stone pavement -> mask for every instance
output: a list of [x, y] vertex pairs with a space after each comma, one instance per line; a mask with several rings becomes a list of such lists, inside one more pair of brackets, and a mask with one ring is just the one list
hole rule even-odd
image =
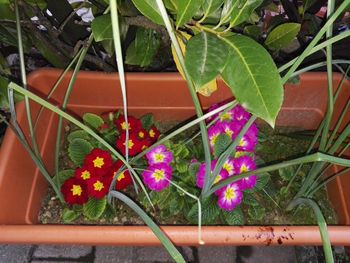
[[[149, 263], [153, 262], [158, 263], [172, 262], [167, 253], [162, 247], [109, 247], [105, 246], [55, 245], [0, 245], [0, 263], [40, 263], [76, 262], [97, 263]], [[318, 260], [314, 247], [303, 248], [289, 247], [194, 247], [180, 247], [179, 249], [187, 262], [200, 263], [215, 263], [217, 262], [224, 263], [228, 262], [233, 263], [292, 263], [296, 262], [301, 263], [319, 263], [324, 262]]]

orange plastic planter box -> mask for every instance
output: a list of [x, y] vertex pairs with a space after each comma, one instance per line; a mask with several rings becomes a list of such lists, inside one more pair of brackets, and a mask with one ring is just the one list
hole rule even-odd
[[[40, 225], [37, 221], [38, 212], [47, 188], [47, 183], [12, 131], [8, 128], [0, 152], [0, 243], [50, 243], [112, 245], [155, 245], [160, 243], [150, 229], [144, 226], [100, 226]], [[127, 75], [129, 113], [136, 116], [151, 112], [159, 120], [183, 120], [194, 115], [194, 110], [190, 96], [185, 83], [177, 73], [132, 73]], [[212, 226], [203, 228], [203, 239], [207, 245], [321, 245], [321, 240], [317, 226]], [[285, 85], [285, 101], [281, 112], [278, 117], [277, 125], [282, 126], [298, 127], [304, 129], [315, 129], [323, 117], [327, 102], [327, 83], [325, 74], [311, 73], [302, 76], [300, 85]], [[123, 107], [117, 74], [109, 74], [89, 72], [81, 72], [78, 76], [67, 110], [77, 117], [86, 112], [101, 113]], [[350, 174], [338, 178], [328, 186], [328, 192], [339, 218], [340, 225], [329, 227], [330, 238], [333, 245], [350, 245]], [[54, 160], [54, 146], [56, 135], [57, 116], [48, 110], [44, 110], [37, 127], [37, 140], [48, 171], [52, 171]], [[29, 85], [34, 92], [44, 97], [58, 78], [61, 71], [50, 69], [42, 69], [29, 75]], [[196, 226], [162, 226], [162, 228], [176, 245], [198, 245]], [[219, 89], [210, 97], [200, 97], [204, 108], [230, 97], [232, 93], [219, 81]], [[69, 80], [67, 76], [49, 101], [57, 105], [61, 102]], [[18, 120], [26, 134], [28, 134], [24, 103], [18, 103], [17, 108]], [[336, 113], [339, 113], [350, 94], [350, 83], [347, 81], [336, 107]], [[32, 102], [32, 115], [34, 120], [38, 112], [39, 106]], [[334, 81], [336, 87], [341, 77], [335, 74]]]

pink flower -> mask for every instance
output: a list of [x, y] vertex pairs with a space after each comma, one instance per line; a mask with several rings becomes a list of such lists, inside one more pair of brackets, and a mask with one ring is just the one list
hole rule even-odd
[[235, 139], [238, 133], [238, 130], [235, 123], [233, 122], [222, 122], [221, 124], [220, 122], [220, 127], [223, 133], [224, 133], [229, 136], [233, 141]]
[[221, 208], [227, 211], [231, 211], [238, 205], [242, 202], [243, 196], [242, 192], [239, 185], [236, 183], [232, 183], [220, 189], [217, 205]]
[[233, 119], [239, 122], [245, 123], [250, 119], [251, 115], [251, 114], [246, 111], [241, 105], [237, 105], [230, 111], [233, 117]]
[[[203, 188], [204, 186], [205, 177], [206, 167], [206, 163], [202, 163], [200, 166], [198, 171], [196, 175], [196, 184], [199, 188]], [[225, 169], [221, 169], [219, 173], [216, 177], [214, 183], [215, 184], [224, 179], [228, 178], [228, 173]], [[213, 160], [211, 163], [211, 172], [213, 172], [217, 162], [217, 160]]]
[[[241, 157], [234, 159], [234, 162], [235, 172], [237, 175], [243, 173], [254, 170], [256, 169], [256, 165], [253, 159], [249, 156], [241, 156]], [[255, 174], [245, 178], [238, 181], [238, 183], [240, 186], [242, 190], [249, 189], [253, 188], [256, 184], [256, 178]]]
[[173, 160], [173, 156], [171, 151], [167, 151], [167, 149], [164, 145], [160, 145], [158, 146], [157, 146], [146, 154], [146, 158], [147, 158], [149, 164], [152, 165], [160, 163], [164, 163], [168, 164], [172, 162]]
[[241, 139], [238, 144], [236, 148], [237, 151], [254, 152], [255, 150], [255, 148], [258, 142], [257, 138], [252, 138], [245, 134]]
[[235, 174], [234, 159], [229, 157], [226, 161], [223, 166], [223, 169], [227, 171], [228, 175], [231, 176]]
[[209, 142], [211, 150], [213, 150], [218, 136], [223, 133], [222, 126], [218, 123], [216, 123], [208, 129], [208, 132]]
[[169, 186], [170, 182], [169, 182], [172, 178], [172, 168], [167, 164], [163, 163], [160, 163], [149, 166], [142, 174], [144, 183], [152, 190], [159, 192]]

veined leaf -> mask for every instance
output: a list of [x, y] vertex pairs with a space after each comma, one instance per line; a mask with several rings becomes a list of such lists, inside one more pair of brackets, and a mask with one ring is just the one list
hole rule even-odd
[[158, 24], [163, 25], [163, 20], [156, 2], [156, 0], [132, 0], [132, 1], [138, 10], [145, 16], [154, 22]]
[[287, 45], [291, 43], [298, 34], [300, 30], [301, 26], [300, 24], [296, 23], [286, 23], [278, 26], [271, 31], [267, 37], [265, 44], [269, 49], [276, 50], [280, 49], [287, 46]]
[[228, 225], [243, 225], [244, 223], [244, 216], [242, 211], [240, 207], [235, 207], [233, 211], [227, 212], [229, 211], [222, 211], [222, 216], [223, 214], [224, 219]]
[[83, 205], [83, 214], [90, 219], [95, 220], [99, 218], [103, 213], [105, 210], [107, 202], [107, 198], [105, 197], [101, 199], [90, 198], [88, 202]]
[[176, 24], [177, 28], [183, 25], [187, 22], [193, 17], [203, 4], [204, 0], [179, 0], [178, 9], [177, 19]]
[[75, 139], [69, 143], [68, 150], [68, 154], [71, 160], [77, 165], [82, 165], [84, 160], [85, 156], [90, 153], [93, 148], [93, 146], [87, 141], [83, 139], [77, 138]]
[[165, 0], [163, 1], [165, 6], [166, 6], [166, 8], [173, 12], [176, 12], [178, 8], [178, 0]]
[[221, 16], [219, 24], [220, 25], [227, 23], [230, 19], [233, 9], [235, 4], [233, 0], [226, 0], [223, 7], [221, 14]]
[[281, 107], [283, 99], [283, 88], [279, 74], [275, 64], [269, 53], [259, 44], [248, 37], [239, 35], [234, 35], [222, 39], [227, 43], [231, 51], [228, 61], [225, 68], [222, 73], [222, 78], [231, 89], [238, 102], [247, 110], [253, 114], [263, 119], [273, 127], [278, 113]]
[[201, 87], [211, 81], [215, 79], [217, 75], [221, 73], [224, 68], [227, 61], [229, 50], [227, 45], [221, 40], [214, 35], [206, 32], [201, 32], [203, 33], [198, 34], [190, 39], [186, 47], [185, 65], [191, 78], [193, 81], [196, 87]]
[[127, 50], [126, 55], [125, 63], [131, 65], [138, 65], [144, 67], [150, 65], [152, 61], [158, 50], [160, 43], [159, 39], [156, 37], [156, 33], [152, 29], [138, 28], [137, 31], [135, 40], [131, 43]]
[[[92, 22], [91, 26], [92, 32], [94, 36], [95, 41], [98, 42], [105, 40], [113, 40], [113, 36], [111, 18], [110, 14], [105, 14], [107, 15], [102, 15], [95, 18]], [[128, 30], [129, 26], [124, 21], [122, 17], [120, 17], [119, 20], [121, 39], [124, 39]], [[111, 52], [112, 47], [109, 47], [109, 48]]]
[[204, 12], [204, 16], [206, 17], [211, 14], [218, 10], [223, 4], [225, 0], [204, 0], [203, 6], [202, 7]]
[[83, 115], [83, 119], [84, 123], [85, 124], [96, 130], [102, 125], [104, 124], [104, 123], [103, 119], [99, 116], [95, 114], [90, 113], [86, 113]]
[[264, 0], [244, 0], [242, 1], [236, 1], [233, 7], [232, 13], [231, 14], [230, 27], [233, 27], [238, 25], [246, 21], [247, 21], [254, 11], [263, 1]]

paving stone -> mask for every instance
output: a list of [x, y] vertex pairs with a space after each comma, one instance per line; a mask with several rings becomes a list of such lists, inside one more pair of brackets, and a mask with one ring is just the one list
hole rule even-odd
[[135, 253], [137, 262], [147, 263], [148, 262], [172, 262], [171, 258], [166, 250], [162, 247], [139, 247], [135, 248]]
[[294, 247], [260, 247], [254, 246], [256, 247], [237, 247], [237, 263], [262, 263], [260, 262], [269, 263], [293, 263], [297, 262], [296, 258], [295, 249]]
[[218, 262], [227, 263], [227, 262], [231, 263], [235, 262], [236, 256], [236, 247], [224, 247], [204, 246], [200, 246], [202, 247], [198, 247], [198, 254], [199, 262], [202, 263], [209, 263]]
[[[57, 260], [59, 261], [53, 260], [33, 260], [29, 263], [82, 263], [82, 261], [65, 261]], [[84, 263], [88, 263], [86, 262], [84, 261]]]
[[105, 263], [109, 262], [118, 263], [130, 263], [134, 262], [134, 251], [133, 247], [115, 247], [97, 246], [95, 250], [95, 259], [94, 263]]
[[0, 262], [13, 263], [24, 263], [29, 262], [30, 258], [30, 255], [32, 246], [30, 245], [0, 245]]
[[90, 246], [72, 245], [66, 246], [68, 245], [39, 245], [34, 252], [33, 256], [35, 259], [40, 258], [66, 258], [77, 259], [79, 258], [88, 256], [92, 251], [92, 247]]

